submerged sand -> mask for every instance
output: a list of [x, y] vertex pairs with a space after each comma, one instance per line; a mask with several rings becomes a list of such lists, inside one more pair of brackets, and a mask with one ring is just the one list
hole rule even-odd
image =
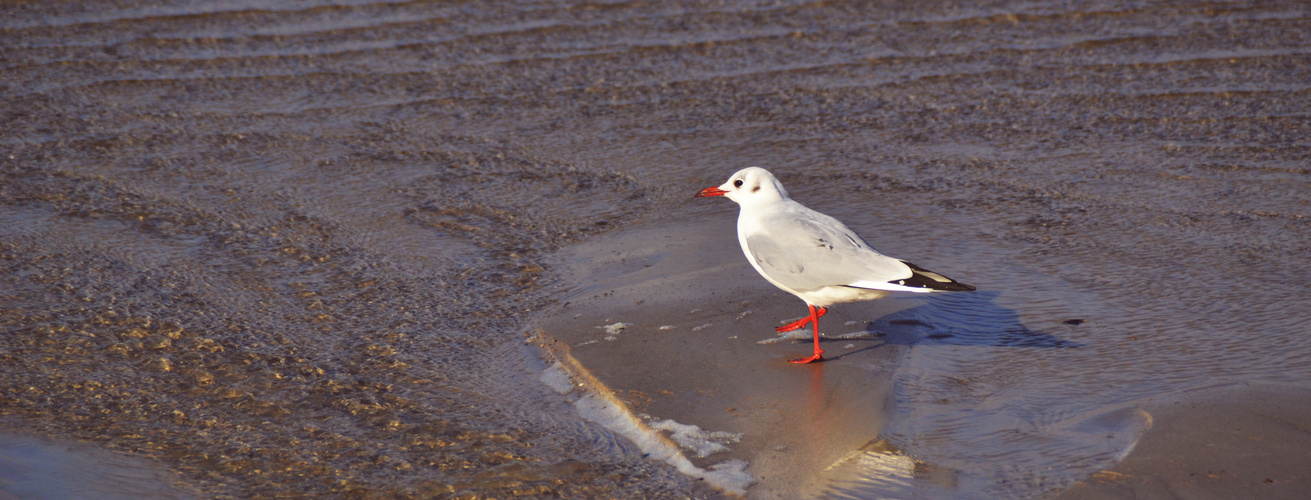
[[[906, 452], [884, 438], [889, 423], [921, 410], [899, 406], [896, 372], [913, 362], [912, 349], [932, 349], [935, 342], [953, 342], [953, 332], [924, 334], [905, 330], [930, 326], [914, 317], [935, 318], [932, 313], [915, 313], [934, 299], [913, 296], [837, 306], [821, 321], [826, 362], [798, 366], [785, 361], [809, 353], [810, 335], [777, 335], [772, 328], [804, 311], [802, 302], [770, 286], [747, 265], [732, 236], [732, 218], [652, 225], [600, 238], [568, 249], [555, 264], [577, 284], [541, 319], [535, 335], [556, 346], [549, 359], [566, 358], [595, 385], [614, 396], [616, 409], [646, 426], [630, 440], [662, 439], [681, 446], [681, 456], [700, 467], [694, 476], [726, 463], [745, 461], [749, 498], [912, 497], [969, 498], [979, 494], [979, 476], [985, 474], [976, 464], [953, 463], [934, 453]], [[1052, 467], [1062, 467], [1072, 482], [1055, 490], [1063, 498], [1151, 498], [1181, 494], [1201, 498], [1235, 498], [1259, 492], [1267, 498], [1291, 498], [1311, 484], [1307, 421], [1311, 422], [1311, 398], [1297, 386], [1234, 386], [1223, 385], [1114, 403], [1043, 429], [1049, 440], [1079, 443], [1063, 468], [1059, 455], [1046, 455]], [[1085, 345], [1029, 330], [1010, 346], [995, 338], [999, 349], [1082, 349]], [[690, 442], [679, 435], [679, 427], [691, 427], [697, 433]], [[707, 479], [723, 492], [736, 492], [740, 482], [727, 487]], [[958, 307], [984, 310], [960, 301]]]
[[1065, 499], [1128, 498], [1179, 498], [1212, 499], [1254, 498], [1284, 499], [1303, 498], [1311, 488], [1311, 392], [1303, 388], [1277, 385], [1243, 384], [1187, 392], [1142, 402], [1142, 406], [1154, 415], [1152, 429], [1144, 434], [1130, 454], [1117, 464], [1074, 485], [1057, 498]]
[[745, 461], [756, 484], [750, 491], [754, 498], [792, 498], [822, 489], [824, 469], [877, 438], [890, 404], [890, 372], [896, 361], [897, 348], [874, 349], [884, 343], [858, 325], [845, 324], [853, 316], [835, 312], [825, 317], [822, 330], [834, 338], [839, 331], [855, 336], [824, 339], [827, 362], [796, 366], [786, 361], [807, 354], [811, 347], [808, 331], [801, 339], [763, 344], [779, 337], [772, 329], [782, 319], [794, 319], [804, 304], [771, 288], [742, 263], [740, 251], [712, 238], [696, 238], [698, 230], [722, 231], [724, 223], [708, 223], [671, 234], [666, 227], [629, 233], [571, 249], [564, 261], [589, 285], [573, 292], [540, 324], [543, 332], [569, 345], [574, 358], [620, 397], [631, 409], [651, 422], [671, 421], [723, 436], [711, 454], [689, 445], [688, 458], [704, 467], [733, 459]]

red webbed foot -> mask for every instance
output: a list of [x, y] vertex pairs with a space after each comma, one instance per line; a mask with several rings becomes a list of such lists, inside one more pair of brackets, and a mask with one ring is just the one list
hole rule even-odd
[[822, 355], [823, 351], [816, 351], [812, 356], [805, 358], [801, 358], [789, 360], [790, 363], [801, 364], [805, 364], [820, 361], [824, 361]]

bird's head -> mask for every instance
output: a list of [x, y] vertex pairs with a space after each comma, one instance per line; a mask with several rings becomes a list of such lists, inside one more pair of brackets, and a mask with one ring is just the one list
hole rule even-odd
[[775, 177], [767, 170], [757, 167], [748, 167], [735, 173], [722, 185], [704, 189], [698, 192], [694, 197], [710, 197], [723, 196], [741, 205], [749, 205], [772, 202], [788, 198], [787, 192]]

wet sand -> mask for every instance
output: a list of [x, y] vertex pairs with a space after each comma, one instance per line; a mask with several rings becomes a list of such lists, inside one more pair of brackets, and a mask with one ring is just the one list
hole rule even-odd
[[688, 449], [689, 458], [702, 467], [737, 458], [750, 464], [753, 498], [794, 498], [821, 490], [823, 470], [877, 437], [891, 405], [891, 372], [896, 362], [897, 348], [877, 349], [883, 342], [856, 325], [843, 325], [849, 316], [834, 310], [825, 322], [856, 336], [824, 340], [829, 361], [804, 367], [786, 362], [810, 352], [810, 338], [760, 345], [779, 336], [772, 329], [781, 318], [794, 319], [805, 305], [764, 286], [751, 268], [743, 268], [740, 251], [706, 235], [726, 230], [724, 220], [678, 227], [660, 226], [599, 239], [567, 250], [559, 267], [588, 285], [561, 298], [566, 302], [542, 320], [542, 331], [570, 345], [573, 357], [622, 398], [630, 408], [656, 422], [672, 418], [678, 423], [733, 436], [717, 440], [724, 449], [700, 458], [704, 450]]
[[[589, 374], [588, 384], [604, 384], [635, 417], [651, 425], [671, 419], [696, 428], [699, 438], [684, 442], [670, 429], [646, 429], [680, 443], [683, 455], [704, 469], [738, 459], [748, 464], [751, 498], [974, 497], [964, 476], [978, 471], [953, 469], [909, 455], [882, 439], [885, 424], [896, 416], [893, 375], [917, 340], [895, 330], [907, 310], [926, 300], [920, 296], [838, 306], [822, 321], [827, 362], [799, 367], [785, 361], [809, 353], [809, 334], [786, 340], [771, 328], [794, 317], [804, 304], [766, 284], [745, 262], [737, 246], [724, 244], [734, 229], [730, 220], [695, 220], [640, 227], [567, 248], [552, 265], [576, 285], [539, 322], [536, 334], [569, 346], [567, 355]], [[1242, 498], [1299, 498], [1310, 484], [1311, 392], [1300, 386], [1245, 384], [1193, 389], [1129, 402], [1061, 427], [1107, 442], [1106, 467], [1060, 490], [1058, 498]], [[721, 444], [706, 455], [705, 440]], [[726, 434], [713, 440], [701, 435], [717, 432]]]
[[[1302, 2], [1225, 3], [691, 2], [632, 3], [226, 2], [167, 5], [124, 0], [110, 4], [22, 3], [0, 9], [0, 413], [9, 432], [85, 442], [177, 473], [203, 496], [582, 497], [698, 498], [724, 495], [579, 410], [591, 400], [551, 383], [554, 363], [523, 337], [540, 331], [566, 345], [576, 365], [667, 434], [693, 424], [729, 450], [687, 459], [697, 470], [741, 459], [756, 482], [746, 495], [1038, 498], [1089, 485], [1153, 449], [1184, 453], [1209, 435], [1152, 403], [1220, 385], [1309, 389], [1311, 340], [1311, 176], [1311, 51]], [[769, 167], [801, 202], [845, 221], [881, 250], [979, 287], [979, 292], [838, 306], [822, 326], [841, 358], [818, 368], [783, 364], [809, 349], [804, 343], [763, 343], [776, 323], [805, 309], [752, 274], [735, 247], [732, 203], [688, 198], [747, 164]], [[1267, 399], [1238, 396], [1198, 402], [1194, 413], [1259, 414]], [[1193, 466], [1167, 465], [1134, 476], [1162, 482]], [[1279, 427], [1257, 426], [1257, 439], [1280, 440]], [[1304, 461], [1272, 447], [1270, 464]], [[610, 341], [598, 327], [631, 322]]]
[[1064, 499], [1105, 498], [1303, 498], [1311, 484], [1311, 393], [1300, 387], [1246, 385], [1195, 391], [1145, 402], [1143, 406], [1154, 415], [1152, 430], [1145, 434], [1131, 453], [1114, 466], [1074, 485], [1058, 497]]

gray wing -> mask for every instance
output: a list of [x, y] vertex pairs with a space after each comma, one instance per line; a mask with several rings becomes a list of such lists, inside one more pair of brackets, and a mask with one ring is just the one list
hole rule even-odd
[[793, 290], [808, 291], [831, 286], [850, 286], [886, 289], [882, 284], [911, 277], [913, 273], [910, 267], [898, 260], [878, 253], [845, 225], [829, 216], [807, 210], [801, 213], [792, 212], [761, 220], [761, 230], [745, 237], [748, 249], [762, 271], [771, 279]]

